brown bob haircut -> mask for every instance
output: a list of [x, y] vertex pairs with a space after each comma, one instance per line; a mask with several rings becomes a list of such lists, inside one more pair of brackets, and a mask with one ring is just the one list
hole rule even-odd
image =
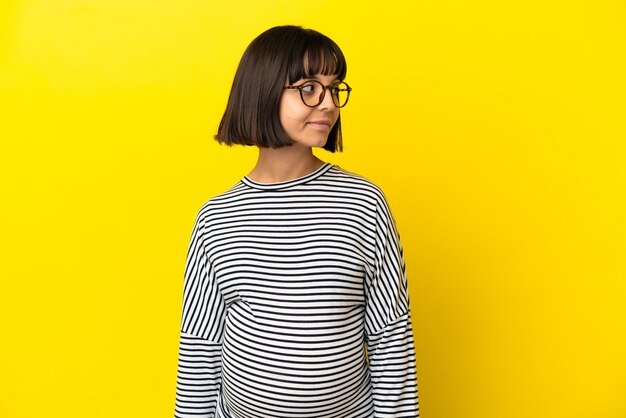
[[[236, 144], [276, 148], [293, 145], [294, 141], [284, 132], [279, 119], [279, 105], [286, 79], [290, 85], [301, 79], [311, 77], [317, 74], [328, 75], [336, 75], [339, 80], [344, 80], [347, 70], [346, 62], [342, 52], [336, 43], [326, 36], [314, 30], [288, 25], [274, 27], [262, 33], [252, 41], [243, 54], [234, 78], [226, 109], [219, 126], [215, 139], [219, 142], [230, 146]], [[343, 151], [340, 116], [330, 132], [324, 149], [331, 152]]]

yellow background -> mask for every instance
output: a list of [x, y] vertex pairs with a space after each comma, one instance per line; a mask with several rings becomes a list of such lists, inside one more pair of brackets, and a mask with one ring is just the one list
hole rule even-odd
[[256, 160], [256, 149], [219, 146], [212, 138], [221, 117], [238, 61], [249, 42], [262, 31], [277, 24], [298, 24], [325, 32], [341, 46], [348, 60], [348, 81], [354, 89], [350, 104], [342, 112], [346, 151], [336, 155], [317, 149], [316, 155], [375, 181], [386, 192], [400, 232], [406, 256], [416, 342], [422, 418], [626, 417], [626, 7], [624, 1], [389, 1], [369, 5], [358, 1], [238, 1], [234, 2], [141, 0], [3, 0], [0, 7], [0, 176], [1, 180], [0, 417], [171, 417], [173, 413], [184, 260], [194, 218], [202, 202], [228, 188], [250, 171]]

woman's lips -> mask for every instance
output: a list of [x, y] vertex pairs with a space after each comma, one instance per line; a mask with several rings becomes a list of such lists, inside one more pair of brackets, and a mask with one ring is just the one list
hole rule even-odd
[[309, 122], [308, 125], [317, 130], [329, 130], [330, 128], [330, 122], [328, 121], [312, 121], [314, 122]]

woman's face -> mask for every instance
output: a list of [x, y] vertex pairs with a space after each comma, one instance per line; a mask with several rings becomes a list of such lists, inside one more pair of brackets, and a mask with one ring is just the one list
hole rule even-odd
[[[314, 107], [308, 107], [301, 99], [300, 92], [296, 89], [285, 89], [281, 98], [279, 109], [279, 116], [281, 124], [285, 132], [294, 142], [309, 147], [323, 147], [327, 141], [329, 133], [336, 122], [339, 116], [340, 109], [334, 105], [330, 91], [326, 89], [323, 101], [318, 105]], [[328, 86], [337, 80], [336, 75], [323, 75], [319, 74], [311, 78], [321, 82], [323, 85]], [[304, 85], [307, 80], [303, 79], [296, 82], [292, 85], [297, 86]]]

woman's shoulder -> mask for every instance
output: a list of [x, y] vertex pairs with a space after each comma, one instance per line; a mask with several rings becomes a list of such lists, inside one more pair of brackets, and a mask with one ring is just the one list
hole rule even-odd
[[201, 203], [197, 213], [197, 218], [207, 218], [216, 213], [226, 210], [226, 211], [237, 206], [245, 195], [246, 189], [240, 180], [231, 187], [224, 191], [214, 195], [206, 199]]
[[333, 165], [333, 169], [331, 171], [335, 178], [347, 188], [353, 190], [358, 190], [373, 196], [371, 197], [385, 198], [382, 188], [373, 180], [370, 177], [354, 171], [346, 169], [338, 165]]

